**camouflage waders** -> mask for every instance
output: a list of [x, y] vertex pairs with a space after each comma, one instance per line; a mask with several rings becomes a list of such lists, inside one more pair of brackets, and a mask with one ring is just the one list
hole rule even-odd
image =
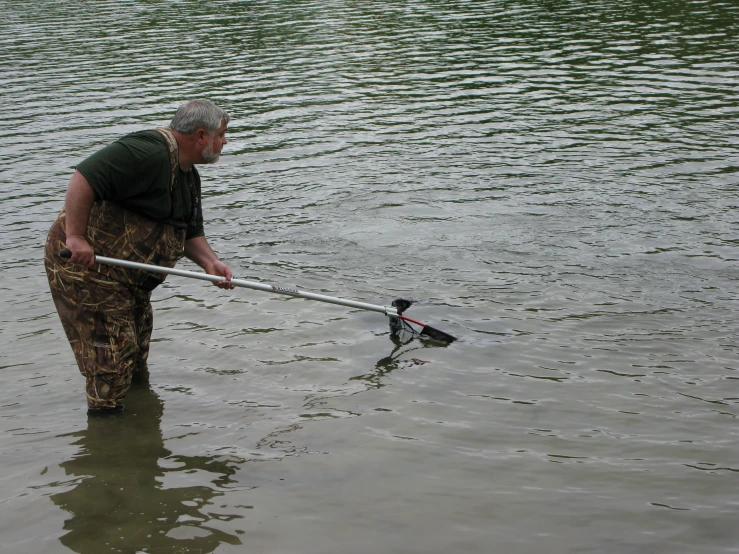
[[[58, 255], [66, 240], [66, 217], [63, 209], [51, 228], [46, 241], [45, 266], [54, 302], [81, 373], [85, 376], [88, 408], [94, 411], [120, 410], [134, 373], [147, 373], [147, 362], [153, 319], [150, 301], [151, 291], [165, 279], [164, 275], [98, 264], [88, 268], [68, 262]], [[96, 254], [143, 263], [173, 267], [184, 254], [185, 229], [179, 230], [170, 225], [155, 222], [108, 202], [93, 204], [89, 217], [86, 237]], [[172, 136], [166, 136], [173, 172], [173, 187], [178, 165], [176, 142]]]

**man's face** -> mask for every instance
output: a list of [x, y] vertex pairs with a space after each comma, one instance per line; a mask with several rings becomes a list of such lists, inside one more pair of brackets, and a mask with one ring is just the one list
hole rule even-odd
[[223, 146], [228, 143], [226, 137], [227, 125], [224, 121], [222, 123], [218, 130], [214, 132], [210, 132], [206, 133], [206, 145], [201, 154], [202, 157], [205, 163], [214, 163], [219, 159]]

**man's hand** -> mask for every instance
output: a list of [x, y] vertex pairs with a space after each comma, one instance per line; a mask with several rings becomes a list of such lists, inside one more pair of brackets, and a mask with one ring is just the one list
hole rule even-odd
[[66, 247], [72, 254], [71, 258], [69, 258], [69, 262], [75, 263], [87, 267], [94, 265], [95, 255], [93, 249], [84, 236], [67, 234], [65, 243]]
[[229, 282], [232, 277], [232, 273], [230, 269], [226, 264], [222, 262], [209, 246], [204, 236], [198, 236], [186, 241], [184, 251], [186, 256], [204, 269], [207, 274], [225, 277], [225, 280], [217, 282], [214, 284], [223, 289], [232, 289], [236, 287]]
[[232, 277], [232, 273], [230, 269], [226, 264], [219, 260], [214, 262], [204, 265], [204, 269], [207, 274], [226, 277], [226, 280], [214, 283], [217, 287], [224, 289], [234, 289], [234, 285], [229, 282]]

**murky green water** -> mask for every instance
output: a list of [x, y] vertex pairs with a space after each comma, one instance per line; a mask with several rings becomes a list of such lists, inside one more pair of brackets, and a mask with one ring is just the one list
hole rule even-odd
[[[602, 1], [212, 2], [138, 0], [125, 2], [0, 2], [0, 120], [4, 134], [0, 163], [2, 390], [0, 394], [0, 551], [11, 553], [452, 553], [737, 553], [739, 492], [737, 313], [739, 8], [735, 2]], [[86, 416], [83, 386], [48, 293], [42, 263], [44, 237], [61, 205], [72, 165], [124, 133], [166, 123], [177, 106], [191, 97], [210, 97], [233, 115], [229, 143], [219, 164], [202, 168], [209, 241], [240, 277], [383, 305], [399, 295], [419, 301], [408, 314], [461, 337], [447, 348], [417, 341], [398, 347], [390, 340], [385, 316], [244, 290], [227, 293], [200, 282], [172, 278], [155, 293], [155, 334], [150, 361], [152, 386], [132, 391], [124, 416], [102, 420]]]

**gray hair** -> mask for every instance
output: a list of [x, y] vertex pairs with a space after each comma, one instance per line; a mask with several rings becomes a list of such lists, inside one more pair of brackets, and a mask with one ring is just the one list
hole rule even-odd
[[209, 100], [197, 99], [199, 100], [192, 100], [179, 107], [172, 120], [169, 127], [173, 130], [186, 135], [193, 133], [199, 128], [203, 128], [209, 132], [215, 132], [221, 126], [222, 122], [228, 123], [230, 118], [226, 111], [222, 109]]

